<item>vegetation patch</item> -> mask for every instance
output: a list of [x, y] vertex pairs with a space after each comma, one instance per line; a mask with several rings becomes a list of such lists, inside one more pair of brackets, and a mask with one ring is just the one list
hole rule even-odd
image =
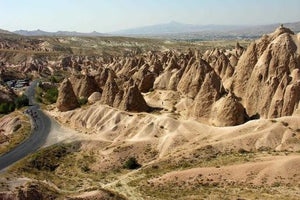
[[85, 97], [82, 97], [78, 99], [78, 102], [80, 106], [86, 105], [88, 101], [89, 100]]
[[55, 103], [56, 103], [58, 96], [58, 89], [56, 88], [44, 89], [40, 87], [37, 87], [36, 89], [35, 98], [37, 102], [42, 103], [48, 105]]
[[28, 171], [32, 171], [30, 170], [35, 169], [41, 171], [51, 171], [49, 172], [55, 171], [56, 168], [59, 167], [63, 159], [63, 158], [72, 153], [78, 151], [79, 147], [81, 146], [77, 143], [73, 143], [69, 144], [60, 144], [52, 146], [48, 148], [43, 149], [29, 156], [24, 162], [23, 170]]
[[22, 96], [17, 97], [14, 102], [8, 102], [0, 103], [0, 114], [8, 114], [14, 111], [16, 110], [14, 109], [19, 109], [21, 108], [29, 105], [29, 100], [27, 96], [26, 95], [22, 95]]
[[132, 169], [130, 170], [140, 168], [141, 166], [138, 162], [136, 158], [134, 157], [129, 157], [124, 164], [123, 167], [127, 169]]

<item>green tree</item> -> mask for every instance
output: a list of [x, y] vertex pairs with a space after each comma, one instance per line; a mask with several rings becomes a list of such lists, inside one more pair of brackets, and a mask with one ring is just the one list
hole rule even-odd
[[78, 99], [78, 102], [80, 106], [87, 104], [88, 100], [86, 97], [82, 97]]
[[56, 103], [58, 96], [58, 92], [57, 88], [51, 88], [53, 89], [48, 89], [45, 94], [45, 99], [52, 104], [55, 103]]
[[29, 104], [29, 100], [27, 96], [25, 95], [21, 95], [23, 96], [17, 97], [17, 99], [15, 101], [15, 106], [17, 109], [21, 108], [25, 106], [28, 106]]
[[15, 106], [13, 102], [8, 102], [10, 103], [1, 103], [0, 106], [0, 113], [3, 114], [7, 114], [14, 111], [15, 110]]
[[130, 159], [129, 157], [125, 163], [124, 163], [123, 167], [127, 169], [136, 169], [141, 167], [141, 166], [137, 161], [135, 157], [130, 157]]

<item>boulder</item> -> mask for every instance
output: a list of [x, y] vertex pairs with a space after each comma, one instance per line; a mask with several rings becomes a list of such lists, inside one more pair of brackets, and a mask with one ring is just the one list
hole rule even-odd
[[96, 102], [101, 100], [101, 93], [99, 92], [95, 92], [91, 94], [88, 99], [88, 103], [91, 104], [95, 103]]

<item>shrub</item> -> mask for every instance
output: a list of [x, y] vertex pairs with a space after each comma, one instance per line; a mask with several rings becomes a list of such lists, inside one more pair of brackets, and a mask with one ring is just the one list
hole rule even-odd
[[27, 96], [25, 95], [23, 95], [19, 97], [15, 100], [15, 106], [17, 109], [21, 108], [25, 106], [28, 106], [29, 104], [29, 100]]
[[9, 102], [9, 112], [13, 112], [15, 109], [15, 105], [12, 101], [10, 104]]
[[3, 114], [8, 114], [9, 112], [9, 108], [8, 103], [1, 103], [0, 106], [0, 113]]
[[45, 94], [45, 96], [44, 96], [47, 101], [52, 104], [55, 103], [56, 103], [58, 96], [58, 89], [56, 88], [51, 88], [53, 89], [48, 89]]
[[87, 104], [88, 100], [86, 97], [82, 97], [78, 99], [78, 102], [80, 106]]
[[249, 153], [250, 152], [242, 148], [241, 147], [238, 151], [238, 153], [243, 154]]
[[41, 97], [40, 96], [36, 96], [35, 99], [38, 103], [42, 103], [43, 102]]
[[282, 125], [287, 127], [289, 124], [286, 122], [282, 121], [282, 123], [281, 121]]
[[12, 102], [8, 102], [10, 103], [1, 103], [0, 106], [0, 113], [3, 114], [7, 114], [14, 111], [15, 109], [15, 104]]
[[51, 83], [58, 83], [59, 82], [55, 76], [51, 76], [49, 80], [50, 80]]
[[128, 158], [128, 160], [124, 163], [123, 167], [127, 169], [136, 169], [141, 167], [141, 166], [137, 161], [135, 157], [132, 157]]

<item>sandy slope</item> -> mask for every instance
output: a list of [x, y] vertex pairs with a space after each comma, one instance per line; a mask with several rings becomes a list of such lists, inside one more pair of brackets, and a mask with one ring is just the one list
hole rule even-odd
[[237, 150], [242, 149], [248, 150], [271, 149], [281, 151], [285, 150], [292, 151], [300, 151], [300, 134], [299, 130], [300, 126], [300, 116], [294, 116], [284, 117], [272, 120], [267, 120], [263, 119], [250, 121], [240, 126], [228, 127], [213, 127], [191, 120], [177, 120], [171, 113], [165, 113], [160, 115], [144, 113], [130, 113], [118, 110], [107, 106], [95, 104], [87, 108], [62, 113], [58, 112], [51, 112], [51, 114], [57, 117], [61, 122], [69, 125], [74, 128], [82, 130], [92, 135], [91, 139], [108, 141], [112, 142], [125, 141], [132, 143], [137, 142], [148, 142], [155, 145], [161, 157], [176, 151], [176, 149], [185, 149], [189, 150], [210, 144], [221, 151]]
[[288, 156], [277, 156], [267, 157], [264, 161], [256, 162], [251, 162], [242, 164], [226, 166], [218, 168], [214, 167], [200, 168], [196, 168], [180, 171], [176, 171], [166, 174], [161, 177], [150, 180], [156, 184], [169, 184], [172, 182], [178, 184], [186, 183], [195, 184], [199, 183], [204, 184], [208, 183], [209, 184], [218, 184], [241, 185], [246, 184], [264, 186], [268, 185], [271, 186], [276, 184], [293, 185], [299, 186], [300, 174], [299, 170], [300, 164], [300, 155], [292, 155]]
[[[89, 167], [93, 170], [108, 172], [122, 166], [128, 156], [135, 156], [142, 165], [142, 169], [128, 173], [107, 184], [99, 184], [105, 188], [111, 189], [123, 195], [142, 199], [144, 193], [140, 190], [147, 184], [154, 187], [153, 191], [168, 191], [170, 186], [175, 186], [182, 189], [201, 186], [206, 187], [214, 186], [227, 187], [272, 187], [298, 188], [300, 180], [299, 168], [300, 164], [300, 114], [297, 110], [294, 115], [275, 119], [265, 119], [253, 120], [239, 126], [227, 127], [213, 127], [188, 118], [184, 114], [184, 102], [172, 102], [172, 97], [177, 93], [158, 92], [146, 95], [146, 100], [151, 101], [151, 106], [164, 107], [164, 110], [151, 113], [135, 113], [123, 111], [98, 103], [71, 111], [66, 112], [50, 111], [49, 114], [53, 116], [63, 124], [77, 130], [81, 131], [85, 138], [82, 142], [81, 151], [86, 152], [90, 151], [97, 154], [97, 161]], [[142, 171], [156, 165], [163, 168], [150, 171], [155, 175], [150, 178]], [[146, 182], [139, 182], [138, 188], [132, 187], [131, 183], [140, 179]], [[299, 197], [297, 188], [294, 195], [292, 190], [288, 192], [289, 197]], [[186, 162], [191, 165], [180, 170], [182, 162]], [[173, 107], [181, 103], [182, 107], [172, 111]], [[248, 160], [248, 154], [242, 152], [249, 152], [253, 157]], [[280, 191], [278, 195], [282, 196], [285, 192]], [[169, 164], [175, 169], [168, 168]], [[93, 195], [93, 192], [84, 195]], [[227, 154], [229, 161], [226, 162]], [[210, 164], [205, 164], [206, 160]]]

